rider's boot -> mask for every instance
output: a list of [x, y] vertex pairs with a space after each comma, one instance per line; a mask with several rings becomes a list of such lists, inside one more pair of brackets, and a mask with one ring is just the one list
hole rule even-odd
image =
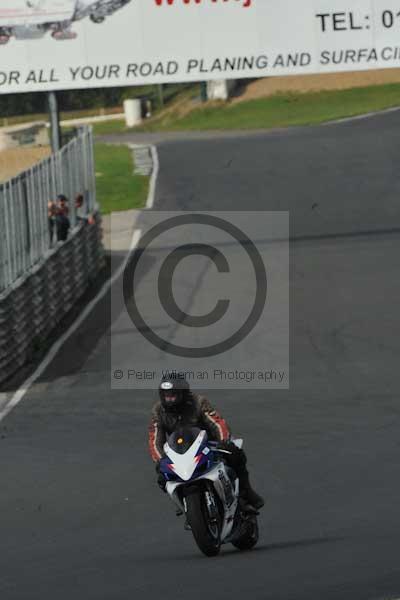
[[263, 498], [253, 489], [250, 483], [248, 473], [246, 468], [246, 472], [239, 474], [239, 495], [243, 502], [257, 509], [263, 508], [265, 502]]
[[228, 442], [221, 445], [223, 449], [228, 450], [229, 454], [228, 464], [233, 468], [239, 480], [239, 493], [240, 499], [243, 505], [257, 510], [264, 506], [264, 500], [252, 487], [249, 480], [249, 473], [247, 469], [247, 458], [245, 452], [241, 449], [235, 446], [233, 442]]

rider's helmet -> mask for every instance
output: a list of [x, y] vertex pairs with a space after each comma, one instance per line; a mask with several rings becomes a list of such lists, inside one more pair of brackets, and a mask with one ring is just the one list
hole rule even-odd
[[184, 405], [190, 397], [190, 387], [184, 375], [180, 373], [175, 373], [172, 375], [163, 376], [159, 386], [159, 394], [161, 403], [165, 410], [170, 411], [176, 411]]

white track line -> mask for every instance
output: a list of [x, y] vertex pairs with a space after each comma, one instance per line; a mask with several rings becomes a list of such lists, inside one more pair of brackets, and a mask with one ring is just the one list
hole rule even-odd
[[131, 252], [137, 245], [141, 236], [141, 229], [135, 229], [131, 241], [130, 247], [122, 263], [115, 272], [110, 279], [105, 282], [97, 294], [84, 309], [64, 334], [53, 344], [44, 358], [33, 373], [26, 379], [22, 385], [13, 395], [9, 401], [0, 412], [0, 422], [19, 404], [32, 385], [40, 376], [55, 357], [64, 344], [81, 325], [97, 304], [105, 295], [114, 283], [122, 274], [128, 262]]
[[146, 206], [147, 209], [151, 209], [153, 207], [155, 199], [156, 186], [159, 172], [159, 161], [158, 154], [156, 146], [153, 145], [150, 147], [153, 164], [152, 172], [150, 180], [148, 196]]
[[345, 117], [338, 119], [325, 122], [319, 125], [328, 126], [335, 125], [350, 122], [363, 120], [378, 116], [384, 115], [399, 111], [400, 107], [391, 107], [391, 108], [380, 110], [382, 111], [375, 111], [349, 117]]

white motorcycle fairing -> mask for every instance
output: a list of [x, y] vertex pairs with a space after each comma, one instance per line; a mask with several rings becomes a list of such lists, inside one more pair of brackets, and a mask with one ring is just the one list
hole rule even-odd
[[179, 477], [185, 481], [189, 481], [191, 478], [197, 466], [196, 456], [199, 449], [204, 440], [206, 435], [204, 431], [202, 431], [187, 452], [183, 455], [179, 454], [169, 447], [168, 442], [164, 446], [164, 452], [173, 462], [173, 470]]
[[[232, 532], [234, 523], [234, 519], [238, 506], [239, 483], [237, 477], [234, 486], [229, 476], [225, 463], [221, 461], [214, 466], [208, 471], [194, 479], [193, 482], [197, 482], [203, 480], [211, 482], [221, 501], [224, 509], [223, 521], [221, 529], [221, 542], [224, 543]], [[178, 492], [179, 488], [187, 484], [191, 479], [199, 461], [196, 456], [201, 445], [205, 438], [206, 434], [203, 430], [185, 454], [179, 454], [175, 452], [169, 447], [168, 442], [164, 446], [164, 452], [173, 463], [172, 466], [173, 472], [180, 477], [183, 481], [179, 482], [169, 480], [166, 484], [166, 491], [172, 500], [181, 510], [185, 511], [185, 506], [180, 500]], [[202, 452], [207, 454], [210, 450], [206, 447]]]

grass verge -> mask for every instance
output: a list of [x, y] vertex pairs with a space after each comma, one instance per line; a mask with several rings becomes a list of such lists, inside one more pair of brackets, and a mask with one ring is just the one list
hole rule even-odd
[[141, 208], [145, 206], [148, 192], [149, 178], [145, 176], [139, 175], [133, 173], [134, 168], [132, 152], [127, 146], [119, 146], [96, 143], [95, 148], [96, 180], [97, 194], [97, 199], [99, 203], [103, 214], [108, 214], [114, 211], [121, 211], [130, 209]]
[[125, 124], [125, 120], [114, 120], [110, 121], [107, 121], [96, 123], [92, 125], [94, 134], [99, 135], [116, 134], [135, 131], [137, 128], [127, 128]]
[[[151, 120], [141, 127], [136, 127], [134, 131], [158, 131], [260, 129], [316, 124], [324, 122], [400, 106], [400, 84], [387, 84], [380, 86], [372, 86], [342, 90], [301, 93], [281, 93], [268, 97], [244, 102], [214, 103], [194, 109], [182, 116], [172, 111]], [[95, 134], [129, 131], [121, 121], [98, 124], [95, 128]]]

